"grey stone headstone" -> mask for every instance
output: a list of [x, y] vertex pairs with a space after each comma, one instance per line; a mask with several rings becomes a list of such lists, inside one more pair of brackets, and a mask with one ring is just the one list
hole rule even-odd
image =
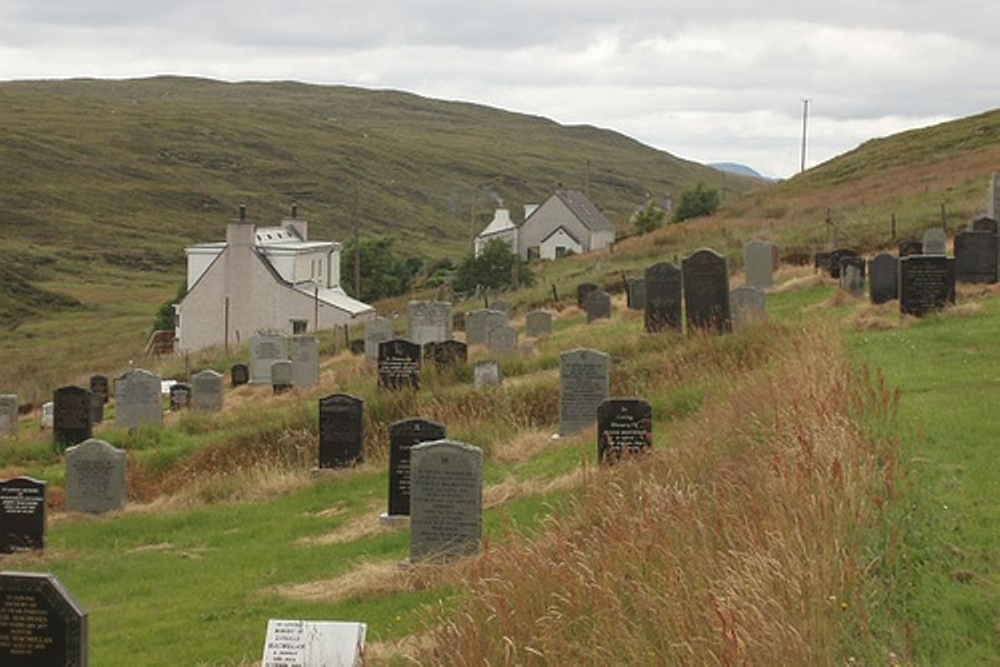
[[841, 259], [839, 285], [841, 289], [855, 298], [859, 298], [863, 297], [865, 289], [865, 262], [863, 258], [859, 257], [850, 257]]
[[922, 238], [924, 255], [946, 255], [947, 235], [943, 228], [937, 227], [925, 230]]
[[250, 343], [250, 362], [249, 366], [250, 374], [249, 380], [251, 384], [258, 385], [272, 384], [271, 371], [272, 367], [275, 362], [287, 359], [287, 347], [286, 338], [283, 334], [273, 333], [261, 333], [252, 337]]
[[365, 354], [366, 358], [374, 361], [378, 359], [378, 347], [380, 343], [393, 339], [393, 319], [379, 316], [375, 316], [365, 322]]
[[900, 259], [899, 282], [900, 307], [901, 313], [921, 316], [932, 313], [943, 308], [949, 303], [955, 303], [955, 260], [941, 255], [915, 255]]
[[407, 326], [406, 339], [421, 346], [429, 342], [438, 342], [452, 339], [452, 303], [440, 301], [410, 301], [407, 308]]
[[445, 440], [424, 443], [411, 447], [410, 546], [410, 562], [415, 563], [427, 561], [444, 561], [479, 552], [482, 533], [482, 478], [483, 456], [481, 449], [468, 444]]
[[87, 667], [89, 658], [88, 616], [86, 611], [54, 574], [48, 573], [14, 572], [0, 572], [0, 638], [0, 665], [7, 667]]
[[0, 481], [0, 553], [12, 553], [44, 549], [46, 524], [46, 482], [29, 477], [17, 477], [12, 479]]
[[487, 333], [486, 346], [493, 352], [500, 355], [505, 355], [510, 354], [516, 351], [518, 346], [518, 332], [513, 328], [507, 325], [502, 325], [490, 329]]
[[102, 396], [91, 392], [90, 396], [91, 400], [91, 424], [96, 425], [102, 423], [104, 418], [105, 399]]
[[644, 278], [629, 278], [626, 285], [627, 297], [627, 305], [628, 309], [641, 311], [645, 309], [646, 297], [646, 283]]
[[412, 447], [423, 442], [442, 440], [446, 438], [446, 429], [442, 424], [418, 418], [397, 421], [390, 426], [389, 465], [388, 516], [406, 516], [410, 515], [411, 463], [410, 451]]
[[161, 378], [145, 370], [137, 369], [127, 372], [115, 380], [115, 419], [118, 426], [131, 429], [146, 426], [163, 426], [163, 408], [161, 394]]
[[754, 240], [744, 245], [745, 279], [746, 286], [766, 289], [773, 286], [774, 244], [766, 241]]
[[290, 355], [292, 367], [292, 382], [294, 386], [305, 389], [313, 388], [319, 383], [320, 365], [320, 344], [317, 336], [292, 336], [290, 343]]
[[191, 403], [192, 409], [205, 412], [216, 412], [223, 409], [224, 382], [223, 375], [211, 369], [207, 369], [193, 375], [191, 381], [192, 390]]
[[989, 232], [961, 232], [954, 237], [954, 250], [956, 281], [965, 283], [994, 284], [998, 279], [998, 252], [1000, 248], [997, 234]]
[[53, 393], [53, 428], [54, 440], [64, 446], [70, 446], [84, 441], [92, 436], [92, 395], [88, 390], [74, 386], [67, 386], [56, 389]]
[[474, 364], [473, 370], [474, 388], [479, 389], [484, 387], [499, 386], [502, 380], [499, 363], [495, 360], [481, 360]]
[[722, 333], [731, 330], [730, 300], [727, 263], [725, 257], [710, 249], [701, 249], [682, 260], [683, 287], [686, 318], [688, 330], [704, 329]]
[[986, 207], [987, 217], [996, 219], [1000, 218], [1000, 173], [992, 173], [988, 184], [986, 200]]
[[587, 322], [590, 323], [598, 319], [610, 319], [612, 314], [611, 297], [605, 290], [598, 289], [590, 292], [587, 296], [584, 305], [584, 309], [587, 316]]
[[395, 390], [407, 388], [419, 389], [420, 383], [422, 349], [420, 345], [407, 340], [399, 339], [395, 339], [380, 343], [378, 361], [378, 384], [379, 388]]
[[126, 503], [126, 456], [124, 451], [116, 448], [104, 441], [93, 438], [67, 449], [65, 458], [66, 468], [65, 474], [66, 506], [67, 511], [98, 514], [121, 509]]
[[898, 281], [899, 259], [887, 253], [880, 253], [869, 262], [869, 285], [870, 299], [873, 304], [879, 304], [898, 299]]
[[177, 411], [189, 408], [191, 400], [191, 386], [186, 383], [176, 382], [169, 388], [169, 406], [171, 411]]
[[649, 403], [640, 399], [608, 399], [600, 403], [597, 409], [598, 435], [598, 460], [603, 463], [613, 463], [625, 456], [632, 456], [646, 452], [652, 447], [652, 409]]
[[606, 353], [591, 349], [577, 349], [561, 353], [560, 362], [560, 435], [569, 435], [588, 427], [597, 420], [597, 406], [608, 398], [610, 385], [610, 357]]
[[680, 330], [682, 326], [682, 278], [680, 269], [671, 263], [663, 262], [648, 267], [645, 272], [645, 312], [644, 316], [645, 330], [649, 333], [659, 332], [669, 328]]
[[337, 468], [350, 467], [361, 461], [363, 453], [364, 431], [364, 400], [345, 394], [333, 394], [319, 400], [319, 468]]
[[291, 360], [279, 360], [272, 364], [270, 373], [272, 390], [274, 394], [280, 394], [290, 390], [294, 387], [293, 366]]
[[19, 404], [18, 395], [14, 394], [2, 394], [0, 397], [0, 437], [4, 437], [17, 436], [19, 429], [18, 410]]
[[499, 326], [504, 326], [508, 324], [508, 317], [503, 311], [493, 310], [478, 310], [471, 311], [465, 315], [466, 343], [470, 346], [480, 344], [486, 344], [487, 333], [492, 329]]
[[526, 318], [526, 336], [534, 338], [551, 335], [552, 331], [552, 317], [551, 313], [541, 310], [534, 310], [527, 313]]
[[364, 647], [367, 627], [365, 623], [330, 621], [310, 621], [269, 619], [261, 664], [264, 667], [358, 667], [363, 663]]
[[756, 287], [745, 286], [730, 290], [731, 312], [734, 324], [737, 328], [755, 323], [759, 323], [766, 319], [766, 296], [763, 290]]
[[499, 311], [504, 313], [506, 317], [510, 318], [514, 311], [514, 305], [509, 301], [501, 300], [490, 301], [489, 309]]

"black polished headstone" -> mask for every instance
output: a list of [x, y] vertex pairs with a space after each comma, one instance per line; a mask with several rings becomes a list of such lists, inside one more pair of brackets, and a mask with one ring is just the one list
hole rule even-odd
[[88, 667], [88, 614], [81, 605], [52, 573], [2, 572], [0, 576], [0, 665], [7, 667]]
[[410, 448], [422, 442], [446, 439], [446, 428], [439, 423], [417, 418], [395, 422], [390, 427], [390, 447], [388, 503], [388, 516], [408, 516], [410, 512]]
[[89, 391], [80, 387], [71, 386], [57, 388], [53, 393], [53, 429], [55, 442], [64, 447], [81, 443], [92, 436], [92, 399]]
[[984, 284], [995, 284], [998, 279], [998, 238], [997, 234], [986, 231], [959, 232], [954, 238], [955, 278], [957, 282]]
[[710, 249], [701, 249], [682, 260], [683, 287], [686, 318], [688, 330], [701, 329], [719, 332], [729, 332], [732, 328], [727, 264], [725, 257]]
[[29, 477], [19, 477], [0, 482], [0, 553], [11, 553], [44, 549], [46, 521], [46, 482]]
[[597, 412], [598, 460], [603, 463], [616, 462], [624, 456], [640, 454], [652, 447], [652, 409], [648, 402], [638, 399], [608, 399], [599, 404]]
[[913, 255], [901, 259], [899, 272], [900, 308], [901, 312], [919, 317], [942, 309], [949, 303], [955, 303], [955, 260], [941, 255]]
[[873, 304], [881, 304], [898, 298], [898, 283], [899, 259], [887, 253], [881, 253], [869, 262], [869, 285], [870, 299]]
[[231, 386], [235, 388], [236, 387], [247, 384], [249, 381], [249, 367], [245, 364], [234, 364], [230, 370], [230, 378]]
[[379, 343], [378, 362], [378, 384], [379, 388], [396, 390], [406, 388], [419, 389], [420, 383], [421, 357], [421, 345], [402, 339], [394, 339]]
[[662, 262], [649, 267], [645, 270], [645, 312], [644, 316], [645, 330], [651, 333], [661, 331], [668, 328], [680, 330], [682, 326], [683, 301], [682, 296], [682, 278], [680, 269], [670, 263]]
[[362, 457], [364, 430], [363, 426], [364, 400], [345, 394], [333, 394], [319, 400], [319, 468], [335, 468], [350, 467], [361, 461]]

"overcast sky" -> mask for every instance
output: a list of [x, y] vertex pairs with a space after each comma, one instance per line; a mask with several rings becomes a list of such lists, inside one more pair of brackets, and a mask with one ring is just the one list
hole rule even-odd
[[615, 130], [647, 144], [702, 163], [729, 161], [746, 164], [769, 176], [788, 177], [800, 171], [804, 99], [809, 99], [805, 164], [812, 167], [870, 139], [990, 110], [1000, 105], [1000, 3], [962, 0], [844, 0], [808, 5], [797, 0], [772, 0], [768, 2], [637, 0], [555, 2], [547, 0], [351, 0], [156, 0], [0, 0], [0, 80], [85, 77], [122, 78], [177, 74], [228, 80], [285, 80], [403, 90], [434, 98], [467, 101], [547, 117], [564, 124], [588, 124]]

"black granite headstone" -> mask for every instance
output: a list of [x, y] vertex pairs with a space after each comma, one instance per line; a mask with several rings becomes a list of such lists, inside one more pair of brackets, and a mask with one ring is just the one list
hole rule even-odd
[[29, 477], [19, 477], [0, 482], [0, 553], [10, 553], [44, 549], [46, 520], [46, 482]]
[[598, 424], [598, 460], [603, 463], [613, 463], [625, 456], [640, 454], [652, 447], [652, 409], [648, 402], [638, 399], [607, 399], [598, 406], [597, 416]]
[[410, 512], [410, 447], [423, 442], [446, 439], [445, 427], [439, 423], [417, 418], [394, 422], [390, 428], [390, 445], [388, 507], [388, 516], [408, 516]]
[[954, 238], [955, 278], [957, 282], [987, 284], [995, 284], [998, 279], [998, 235], [987, 231], [959, 232]]
[[7, 667], [88, 667], [88, 613], [55, 576], [49, 573], [3, 572], [0, 576], [0, 665]]
[[363, 424], [364, 400], [345, 394], [333, 394], [319, 400], [319, 468], [335, 468], [350, 467], [361, 461], [363, 445]]
[[869, 285], [870, 299], [873, 304], [879, 304], [898, 299], [898, 281], [899, 259], [887, 253], [881, 253], [869, 262]]
[[705, 329], [720, 332], [729, 332], [732, 328], [727, 264], [725, 257], [709, 249], [701, 249], [682, 260], [683, 287], [686, 318], [688, 330]]
[[234, 364], [230, 370], [230, 379], [232, 388], [247, 384], [249, 381], [249, 367], [245, 364]]
[[421, 364], [421, 348], [419, 344], [402, 339], [394, 339], [379, 343], [378, 363], [378, 384], [380, 388], [396, 390], [406, 388], [419, 389]]
[[451, 340], [425, 343], [424, 348], [424, 359], [432, 362], [438, 367], [445, 367], [467, 362], [468, 356], [468, 347], [466, 343], [453, 339]]
[[670, 328], [680, 330], [682, 326], [682, 284], [681, 271], [673, 264], [664, 262], [648, 267], [645, 272], [645, 312], [644, 316], [645, 330], [651, 333]]
[[941, 255], [913, 255], [901, 259], [899, 272], [900, 312], [920, 317], [944, 308], [946, 304], [955, 302], [955, 260]]
[[98, 395], [101, 397], [103, 403], [107, 403], [109, 398], [109, 377], [102, 375], [94, 375], [90, 377], [89, 384], [91, 393]]
[[66, 386], [53, 391], [53, 421], [54, 441], [63, 447], [70, 446], [83, 442], [92, 436], [92, 399], [89, 391], [80, 387], [72, 386]]

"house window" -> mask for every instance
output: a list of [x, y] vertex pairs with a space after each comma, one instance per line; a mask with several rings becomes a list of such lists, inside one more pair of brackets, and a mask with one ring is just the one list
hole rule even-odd
[[298, 335], [307, 333], [308, 327], [308, 320], [291, 320], [292, 327], [292, 331], [293, 335]]

